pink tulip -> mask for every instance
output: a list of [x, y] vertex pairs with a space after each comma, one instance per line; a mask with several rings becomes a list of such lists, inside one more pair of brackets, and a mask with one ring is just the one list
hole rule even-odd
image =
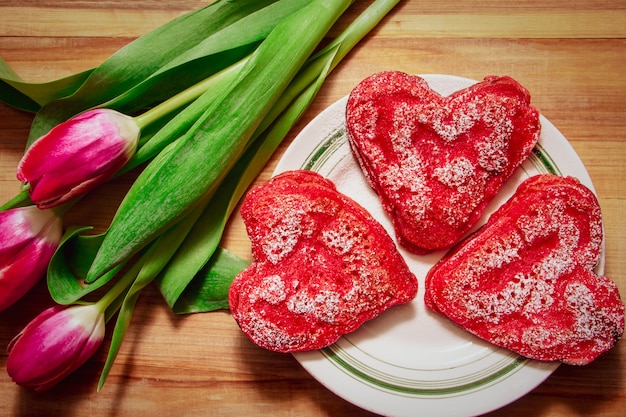
[[103, 341], [105, 333], [105, 322], [104, 315], [96, 304], [89, 305], [55, 306], [44, 311], [29, 323], [9, 344], [8, 349], [7, 372], [14, 382], [22, 386], [33, 388], [37, 391], [43, 391], [52, 387], [73, 372], [88, 360], [97, 350]]
[[49, 208], [63, 203], [94, 188], [112, 177], [129, 159], [135, 153], [141, 129], [133, 118], [109, 109], [96, 109], [82, 113], [55, 127], [48, 133], [35, 141], [25, 153], [17, 168], [17, 178], [21, 181], [29, 183], [31, 200], [40, 208]]
[[58, 245], [62, 236], [62, 220], [52, 210], [41, 210], [34, 206], [29, 206], [0, 212], [0, 311], [4, 310], [18, 300], [32, 288], [44, 274], [47, 268], [48, 264]]

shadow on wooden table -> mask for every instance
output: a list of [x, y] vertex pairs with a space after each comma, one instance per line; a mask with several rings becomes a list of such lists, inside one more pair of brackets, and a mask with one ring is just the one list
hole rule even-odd
[[[311, 377], [291, 355], [267, 351], [254, 345], [229, 322], [229, 316], [217, 317], [209, 321], [225, 323], [235, 337], [213, 343], [226, 343], [228, 348], [224, 357], [217, 358], [194, 373], [187, 374], [191, 369], [160, 368], [158, 363], [145, 363], [151, 356], [138, 351], [162, 329], [153, 322], [155, 313], [163, 315], [165, 309], [156, 290], [150, 290], [146, 295], [149, 299], [143, 301], [158, 309], [143, 311], [133, 317], [132, 336], [124, 340], [124, 360], [118, 362], [103, 391], [96, 393], [98, 380], [108, 349], [108, 338], [102, 349], [88, 362], [50, 391], [37, 393], [29, 389], [6, 390], [0, 397], [0, 410], [16, 417], [45, 416], [49, 417], [91, 414], [101, 416], [134, 414], [138, 415], [149, 410], [162, 410], [164, 415], [186, 415], [179, 407], [184, 403], [195, 416], [213, 405], [212, 415], [226, 415], [239, 408], [231, 402], [233, 395], [242, 395], [241, 401], [260, 410], [258, 415], [304, 415], [314, 409], [321, 415], [374, 416], [337, 396]], [[523, 417], [565, 415], [574, 417], [596, 415], [606, 409], [616, 410], [626, 391], [624, 370], [614, 365], [624, 363], [624, 349], [619, 343], [615, 348], [589, 365], [580, 367], [563, 365], [547, 380], [533, 391], [513, 404], [490, 413], [489, 417]], [[43, 283], [23, 300], [0, 314], [0, 344], [5, 347], [14, 335], [50, 303]], [[174, 333], [169, 339], [162, 335], [161, 343], [175, 341], [179, 336], [173, 328], [181, 327], [183, 332], [211, 330], [197, 317], [178, 317], [170, 317], [172, 326], [165, 334]], [[205, 398], [188, 398], [200, 394], [205, 397], [211, 390], [226, 391], [232, 394], [226, 398], [209, 401]], [[163, 401], [163, 390], [171, 391], [175, 400]], [[199, 320], [194, 324], [201, 327], [192, 329], [185, 320]], [[0, 366], [6, 369], [6, 354], [0, 357]], [[222, 368], [222, 373], [218, 379], [210, 371]], [[6, 389], [11, 383], [5, 373], [3, 380]], [[212, 350], [208, 344], [204, 349]]]
[[619, 367], [615, 367], [614, 363], [623, 363], [625, 359], [619, 345], [587, 366], [576, 366], [562, 365], [542, 384], [526, 396], [515, 402], [515, 412], [511, 413], [511, 407], [505, 407], [488, 414], [489, 417], [512, 417], [516, 416], [525, 417], [555, 415], [565, 415], [573, 417], [598, 415], [599, 410], [606, 403], [622, 401], [625, 394], [624, 371]]
[[[101, 347], [90, 360], [57, 385], [44, 392], [36, 392], [32, 389], [16, 387], [11, 415], [18, 417], [36, 417], [43, 416], [50, 417], [87, 414], [84, 408], [106, 406], [106, 413], [111, 416], [119, 415], [116, 406], [121, 404], [126, 394], [124, 384], [117, 384], [117, 389], [98, 393], [97, 388], [98, 382], [106, 357], [111, 339], [107, 337]], [[21, 300], [11, 307], [0, 314], [0, 345], [6, 347], [11, 339], [33, 318], [47, 307], [54, 304], [50, 298], [43, 280]], [[133, 317], [133, 339], [124, 340], [125, 349], [131, 352], [128, 356], [132, 359], [134, 349], [141, 337], [141, 333], [150, 319], [150, 315], [142, 315], [137, 318]], [[118, 375], [132, 375], [133, 360], [126, 360], [114, 371]], [[6, 373], [6, 357], [2, 357], [2, 370]], [[110, 322], [107, 326], [107, 334], [113, 330]], [[2, 403], [8, 400], [4, 397]], [[7, 392], [2, 396], [9, 396]], [[101, 409], [98, 415], [102, 415]]]
[[[375, 415], [359, 408], [336, 395], [310, 376], [291, 354], [283, 354], [269, 351], [255, 347], [241, 346], [241, 361], [247, 362], [247, 366], [255, 376], [255, 388], [264, 403], [273, 404], [278, 411], [290, 406], [294, 416], [299, 412], [292, 408], [302, 406], [302, 410], [311, 409], [310, 404], [315, 404], [315, 408], [320, 409], [320, 415], [374, 416]], [[251, 343], [242, 338], [241, 344], [252, 345]], [[276, 363], [282, 364], [277, 368]]]

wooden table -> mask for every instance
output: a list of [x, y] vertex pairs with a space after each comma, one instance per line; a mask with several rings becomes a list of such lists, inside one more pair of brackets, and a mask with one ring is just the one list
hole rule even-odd
[[[626, 240], [624, 216], [626, 204], [626, 6], [623, 1], [521, 0], [514, 2], [500, 0], [480, 1], [404, 1], [369, 35], [333, 73], [300, 124], [294, 129], [257, 181], [267, 180], [277, 161], [298, 131], [322, 110], [349, 92], [359, 80], [375, 72], [390, 69], [414, 73], [444, 73], [479, 79], [490, 74], [513, 76], [531, 91], [534, 104], [561, 130], [581, 157], [594, 183], [603, 211], [606, 236], [606, 275], [616, 281], [622, 294], [626, 294]], [[7, 356], [0, 353], [0, 415], [40, 416], [115, 416], [138, 415], [181, 416], [232, 415], [311, 416], [370, 415], [330, 392], [306, 373], [292, 356], [261, 350], [247, 341], [227, 311], [178, 317], [170, 313], [157, 291], [150, 286], [141, 296], [122, 350], [102, 392], [96, 393], [96, 383], [107, 352], [102, 348], [86, 365], [49, 392], [37, 393], [15, 386], [5, 372]], [[159, 1], [155, 0], [89, 2], [77, 0], [4, 0], [0, 5], [0, 55], [28, 82], [48, 81], [96, 66], [120, 47], [160, 24], [206, 3], [198, 0]], [[495, 412], [492, 416], [623, 416], [626, 409], [626, 344], [621, 343], [607, 354], [586, 367], [561, 366], [547, 381], [523, 398]], [[32, 116], [0, 104], [0, 200], [5, 201], [16, 193], [15, 167], [21, 156]], [[67, 224], [94, 224], [104, 228], [131, 179], [119, 179], [67, 216]], [[51, 304], [42, 281], [28, 296], [0, 315], [0, 345], [6, 346], [12, 337], [43, 308]], [[234, 215], [222, 245], [250, 259], [248, 240], [239, 217]]]

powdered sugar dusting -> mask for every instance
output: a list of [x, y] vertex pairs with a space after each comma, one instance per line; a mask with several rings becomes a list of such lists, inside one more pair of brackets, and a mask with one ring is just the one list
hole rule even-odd
[[461, 157], [453, 160], [448, 164], [442, 167], [435, 168], [433, 172], [435, 177], [441, 182], [447, 186], [455, 188], [460, 192], [464, 192], [467, 188], [463, 187], [470, 182], [475, 177], [475, 172], [473, 164], [466, 157]]
[[474, 102], [470, 102], [463, 108], [454, 108], [454, 103], [443, 100], [433, 103], [427, 103], [412, 110], [416, 115], [420, 124], [424, 125], [431, 126], [437, 135], [445, 142], [449, 143], [458, 140], [461, 135], [469, 131], [481, 117], [480, 112]]
[[[571, 262], [579, 243], [580, 234], [571, 217], [564, 212], [564, 205], [553, 202], [548, 202], [533, 214], [520, 216], [516, 224], [517, 228], [512, 230], [509, 235], [492, 238], [489, 242], [476, 250], [471, 260], [464, 265], [467, 269], [459, 279], [475, 281], [473, 285], [475, 289], [479, 281], [478, 276], [495, 273], [516, 260], [522, 260], [521, 254], [531, 251], [539, 236], [545, 238], [555, 234], [559, 243], [543, 256], [531, 263], [529, 272], [525, 274], [517, 274], [507, 282], [503, 289], [496, 293], [492, 293], [489, 288], [478, 290], [470, 294], [454, 294], [463, 299], [470, 317], [497, 323], [512, 313], [520, 313], [527, 317], [531, 317], [552, 305], [552, 294], [556, 293], [555, 287], [560, 277], [571, 272], [575, 264]], [[529, 259], [526, 254], [523, 259]]]
[[249, 302], [254, 303], [258, 300], [262, 300], [272, 304], [277, 304], [284, 300], [286, 296], [285, 291], [285, 283], [279, 275], [271, 275], [262, 280], [259, 286], [254, 288], [249, 295]]
[[253, 197], [244, 201], [242, 213], [253, 244], [253, 253], [260, 254], [263, 261], [254, 263], [237, 277], [232, 284], [231, 310], [240, 327], [256, 343], [269, 349], [287, 352], [322, 348], [334, 342], [342, 335], [355, 329], [365, 321], [375, 317], [391, 306], [409, 301], [417, 293], [417, 281], [382, 226], [353, 201], [338, 193], [331, 183], [313, 172], [294, 171], [285, 173], [252, 190]]
[[[416, 119], [414, 110], [412, 104], [407, 102], [398, 102], [393, 110], [393, 114], [392, 119], [393, 127], [389, 132], [389, 138], [394, 150], [399, 153], [406, 153], [406, 150], [411, 148], [413, 143], [413, 134], [416, 128]], [[374, 136], [376, 129], [376, 125], [372, 124], [370, 128], [372, 132]]]
[[509, 150], [509, 146], [514, 130], [512, 120], [514, 116], [514, 109], [522, 103], [512, 100], [506, 99], [496, 101], [493, 97], [488, 97], [486, 101], [475, 107], [477, 112], [482, 115], [482, 119], [490, 133], [486, 139], [475, 144], [479, 152], [478, 162], [481, 167], [488, 171], [496, 173], [503, 172], [511, 163], [508, 158]]
[[604, 277], [595, 276], [586, 258], [596, 258], [600, 248], [597, 243], [599, 212], [595, 209], [597, 202], [591, 193], [573, 179], [547, 175], [528, 178], [519, 188], [515, 196], [498, 211], [481, 231], [458, 250], [447, 262], [443, 262], [432, 269], [427, 280], [427, 302], [467, 329], [491, 342], [532, 358], [546, 360], [561, 360], [567, 363], [584, 364], [612, 347], [617, 337], [623, 333], [624, 308], [614, 284]]
[[315, 334], [294, 333], [288, 332], [285, 328], [270, 320], [262, 314], [263, 310], [257, 311], [253, 310], [249, 310], [247, 319], [245, 323], [245, 331], [249, 334], [253, 335], [263, 341], [263, 347], [272, 350], [283, 350], [296, 349], [307, 341], [308, 337], [315, 337]]
[[301, 315], [306, 314], [311, 315], [321, 322], [334, 323], [337, 317], [340, 312], [341, 302], [340, 294], [335, 291], [329, 291], [325, 290], [313, 295], [309, 294], [307, 290], [303, 290], [289, 298], [287, 302], [287, 307], [290, 312]]
[[486, 204], [528, 155], [537, 141], [539, 132], [538, 113], [530, 107], [528, 93], [510, 78], [493, 78], [446, 97], [441, 96], [430, 89], [422, 79], [397, 72], [383, 72], [364, 79], [352, 92], [348, 101], [346, 115], [348, 135], [353, 150], [368, 179], [383, 201], [383, 207], [392, 218], [400, 242], [408, 249], [419, 253], [452, 245], [468, 232], [479, 218]]
[[269, 234], [262, 247], [265, 254], [268, 260], [275, 264], [277, 263], [292, 251], [301, 236], [303, 232], [302, 225], [302, 218], [305, 213], [303, 210], [295, 210], [280, 217], [276, 225], [270, 229]]
[[367, 232], [361, 225], [355, 222], [356, 219], [349, 219], [353, 221], [342, 221], [344, 217], [340, 216], [334, 227], [325, 229], [321, 233], [321, 239], [324, 245], [331, 249], [336, 250], [340, 255], [344, 255], [352, 251], [356, 245], [359, 245]]
[[584, 340], [596, 337], [605, 326], [602, 319], [603, 317], [599, 316], [596, 311], [596, 303], [592, 291], [586, 286], [579, 282], [569, 283], [564, 292], [564, 297], [568, 308], [574, 312], [575, 322], [572, 331], [574, 337]]
[[[299, 196], [289, 195], [272, 197], [272, 200], [268, 201], [266, 208], [269, 211], [265, 214], [264, 218], [267, 223], [264, 230], [264, 235], [259, 244], [266, 258], [272, 263], [277, 264], [292, 252], [297, 244], [301, 239], [305, 239], [311, 235], [312, 218], [309, 214], [324, 210], [333, 210], [331, 206], [325, 207], [318, 205], [313, 201]], [[275, 202], [283, 200], [279, 205]], [[259, 232], [251, 231], [253, 234]]]

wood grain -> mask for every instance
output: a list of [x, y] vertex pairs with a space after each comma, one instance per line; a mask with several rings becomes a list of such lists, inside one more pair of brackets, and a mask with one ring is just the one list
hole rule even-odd
[[[626, 53], [626, 3], [622, 1], [523, 0], [517, 1], [404, 1], [333, 72], [302, 121], [295, 127], [256, 182], [267, 180], [283, 152], [300, 129], [322, 110], [348, 93], [362, 78], [381, 70], [394, 69], [414, 73], [444, 73], [479, 79], [491, 74], [513, 76], [530, 90], [536, 107], [568, 138], [590, 173], [603, 210], [606, 239], [606, 275], [616, 281], [622, 294], [626, 294], [626, 240], [624, 216], [626, 209]], [[256, 415], [261, 416], [363, 416], [372, 415], [339, 398], [308, 375], [292, 357], [255, 348], [243, 335], [227, 312], [180, 316], [171, 315], [157, 291], [149, 286], [140, 297], [127, 337], [103, 391], [95, 393], [98, 376], [106, 356], [107, 344], [83, 367], [49, 392], [37, 393], [15, 386], [5, 372], [6, 354], [0, 353], [0, 415], [33, 416], [122, 416], [133, 415], [190, 416]], [[207, 3], [194, 0], [81, 1], [73, 0], [6, 0], [0, 3], [0, 55], [27, 82], [45, 82], [93, 67], [133, 39], [167, 21]], [[622, 341], [610, 352], [586, 367], [561, 366], [552, 376], [525, 397], [489, 415], [494, 416], [622, 416], [626, 407], [626, 346]], [[32, 116], [0, 104], [0, 200], [10, 199], [19, 188], [14, 172], [23, 150]], [[125, 175], [75, 207], [66, 220], [67, 225], [91, 223], [104, 229], [133, 177]], [[0, 346], [5, 346], [33, 316], [51, 303], [43, 281], [32, 292], [14, 306], [0, 314]], [[249, 243], [239, 216], [233, 216], [221, 245], [250, 259]], [[368, 4], [359, 0], [347, 14], [354, 16]], [[337, 26], [345, 27], [345, 18]]]

